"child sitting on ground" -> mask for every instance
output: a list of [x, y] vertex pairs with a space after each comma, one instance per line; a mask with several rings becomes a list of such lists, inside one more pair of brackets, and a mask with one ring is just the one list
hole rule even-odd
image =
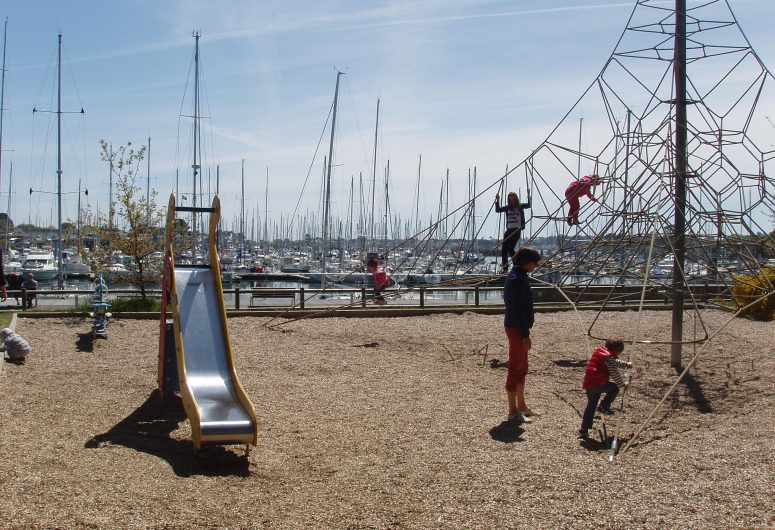
[[382, 293], [390, 284], [390, 280], [384, 268], [380, 266], [378, 260], [373, 257], [368, 260], [366, 265], [366, 269], [371, 272], [375, 283], [374, 293], [374, 303], [378, 305], [385, 305], [387, 302]]
[[[620, 367], [632, 368], [632, 363], [617, 359], [624, 349], [624, 341], [619, 338], [609, 338], [602, 347], [597, 348], [593, 353], [587, 365], [582, 386], [586, 390], [587, 404], [583, 416], [581, 426], [578, 432], [579, 438], [587, 438], [589, 430], [592, 426], [596, 410], [606, 414], [612, 414], [611, 406], [619, 392], [620, 388], [628, 389], [629, 383], [625, 383], [619, 370]], [[598, 403], [602, 394], [606, 394], [603, 400], [598, 409]]]
[[15, 333], [9, 328], [3, 328], [0, 332], [0, 339], [3, 343], [2, 347], [0, 347], [0, 351], [8, 352], [9, 362], [21, 365], [25, 363], [27, 356], [31, 353], [31, 349], [26, 340], [19, 335]]

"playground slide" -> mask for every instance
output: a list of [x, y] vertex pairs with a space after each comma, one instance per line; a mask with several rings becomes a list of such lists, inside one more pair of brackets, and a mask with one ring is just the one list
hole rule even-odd
[[234, 370], [225, 315], [222, 291], [218, 275], [210, 268], [177, 266], [173, 271], [174, 291], [177, 297], [178, 316], [176, 332], [182, 348], [178, 349], [181, 397], [191, 424], [193, 441], [198, 449], [203, 444], [257, 444], [257, 421], [253, 407], [241, 386]]

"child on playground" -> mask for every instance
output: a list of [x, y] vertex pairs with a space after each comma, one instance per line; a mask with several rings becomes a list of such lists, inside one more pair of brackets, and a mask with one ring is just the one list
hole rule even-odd
[[379, 261], [375, 257], [371, 257], [367, 262], [366, 267], [367, 270], [372, 273], [375, 285], [374, 292], [374, 303], [378, 305], [383, 305], [387, 303], [382, 293], [390, 284], [390, 280], [387, 273], [383, 267], [379, 265]]
[[574, 180], [567, 188], [565, 192], [565, 196], [569, 206], [567, 221], [569, 225], [579, 225], [578, 216], [580, 208], [580, 196], [587, 196], [591, 200], [597, 202], [597, 198], [592, 193], [592, 188], [601, 183], [601, 179], [598, 175], [594, 174], [593, 175], [585, 176], [578, 180]]
[[516, 246], [521, 236], [521, 233], [525, 226], [525, 214], [524, 210], [530, 208], [529, 196], [527, 203], [522, 203], [515, 192], [509, 192], [507, 196], [507, 203], [500, 207], [500, 194], [496, 192], [495, 201], [495, 211], [499, 213], [506, 212], [506, 225], [501, 248], [501, 255], [502, 273], [508, 273], [508, 261], [514, 256]]
[[[587, 403], [583, 416], [581, 426], [578, 432], [579, 438], [587, 438], [589, 430], [592, 426], [596, 410], [606, 414], [612, 414], [611, 406], [621, 388], [627, 389], [630, 384], [623, 380], [619, 367], [632, 368], [632, 363], [618, 359], [624, 348], [624, 341], [619, 338], [609, 338], [604, 345], [594, 351], [587, 365], [582, 385], [587, 394]], [[598, 403], [602, 394], [606, 395], [598, 408]]]
[[31, 349], [26, 340], [9, 328], [3, 328], [0, 332], [0, 339], [4, 344], [0, 347], [0, 351], [8, 352], [9, 362], [21, 365], [25, 363], [27, 356], [31, 353]]
[[513, 259], [514, 265], [505, 282], [503, 294], [505, 304], [504, 329], [508, 339], [508, 369], [505, 387], [507, 396], [508, 410], [507, 421], [517, 420], [524, 423], [532, 422], [531, 417], [539, 416], [538, 412], [531, 409], [525, 404], [525, 381], [528, 370], [528, 353], [532, 347], [530, 331], [534, 323], [534, 313], [533, 296], [528, 275], [536, 269], [540, 260], [540, 254], [534, 249], [523, 247], [518, 251]]

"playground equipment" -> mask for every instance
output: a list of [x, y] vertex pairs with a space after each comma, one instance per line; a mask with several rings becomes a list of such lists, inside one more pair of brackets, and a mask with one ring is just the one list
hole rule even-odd
[[[220, 269], [220, 260], [216, 246], [216, 234], [220, 216], [220, 199], [216, 195], [210, 208], [176, 207], [175, 194], [169, 198], [165, 241], [158, 371], [158, 387], [162, 393], [179, 391], [191, 426], [193, 442], [196, 450], [207, 444], [245, 444], [247, 457], [250, 445], [257, 445], [257, 419], [254, 407], [241, 385], [235, 370], [227, 324]], [[175, 224], [176, 212], [209, 213], [209, 264], [176, 265], [174, 260]]]
[[105, 283], [101, 274], [99, 274], [95, 287], [95, 292], [93, 298], [92, 311], [89, 316], [93, 318], [92, 329], [93, 338], [108, 338], [107, 322], [111, 315], [108, 311], [110, 304], [106, 302], [104, 298], [108, 291], [107, 285]]

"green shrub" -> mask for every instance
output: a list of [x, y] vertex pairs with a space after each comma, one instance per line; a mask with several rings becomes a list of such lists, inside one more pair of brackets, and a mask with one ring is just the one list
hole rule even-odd
[[108, 309], [112, 312], [159, 312], [161, 308], [160, 300], [153, 298], [127, 297], [122, 297], [110, 301], [111, 307]]
[[775, 284], [775, 268], [764, 267], [758, 275], [743, 275], [735, 277], [735, 283], [732, 287], [732, 294], [738, 307], [743, 307], [761, 298], [760, 300], [745, 311], [743, 315], [756, 320], [765, 321], [775, 320]]

